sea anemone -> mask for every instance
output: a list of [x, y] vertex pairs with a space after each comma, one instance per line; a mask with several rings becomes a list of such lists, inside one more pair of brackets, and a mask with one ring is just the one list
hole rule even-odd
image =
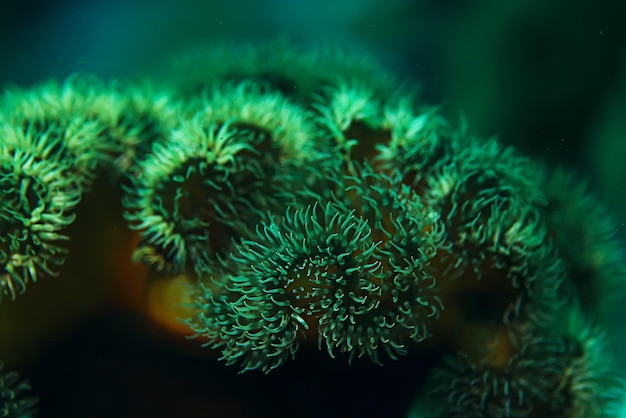
[[[230, 364], [243, 359], [243, 369], [258, 368], [267, 371], [279, 365], [297, 350], [299, 331], [318, 331], [330, 354], [337, 350], [348, 353], [350, 357], [367, 355], [377, 363], [381, 349], [393, 358], [406, 352], [408, 341], [421, 341], [429, 336], [428, 324], [434, 321], [443, 307], [436, 293], [435, 277], [429, 263], [443, 243], [443, 232], [435, 214], [428, 211], [399, 179], [378, 174], [366, 165], [349, 175], [324, 173], [332, 186], [324, 197], [307, 189], [291, 197], [293, 201], [283, 217], [272, 216], [258, 227], [254, 240], [244, 240], [233, 248], [228, 260], [222, 260], [222, 271], [203, 287], [205, 295], [196, 305], [203, 320], [190, 320], [195, 331], [211, 340], [215, 346], [224, 345], [223, 356]], [[217, 313], [224, 321], [216, 323], [206, 311]], [[315, 202], [306, 206], [299, 204], [301, 197]], [[239, 295], [233, 302], [232, 294]]]
[[260, 84], [248, 81], [235, 84], [225, 83], [217, 85], [195, 104], [198, 113], [175, 129], [167, 140], [153, 143], [151, 152], [129, 169], [129, 184], [124, 186], [126, 217], [131, 223], [131, 227], [141, 231], [143, 239], [135, 254], [135, 259], [155, 266], [157, 270], [180, 272], [193, 260], [193, 270], [199, 272], [218, 253], [226, 251], [230, 238], [246, 235], [245, 226], [253, 227], [259, 220], [262, 212], [279, 207], [274, 196], [278, 187], [273, 177], [277, 175], [295, 175], [295, 169], [304, 163], [319, 159], [323, 148], [321, 141], [314, 141], [315, 132], [306, 112], [278, 93], [266, 92]]
[[372, 157], [375, 152], [374, 144], [388, 142], [389, 131], [381, 127], [382, 103], [373, 88], [366, 84], [361, 84], [355, 79], [342, 80], [335, 85], [326, 86], [321, 92], [317, 94], [312, 105], [318, 115], [316, 121], [322, 130], [327, 132], [327, 136], [332, 139], [332, 144], [348, 165], [353, 160], [362, 161], [367, 157]]
[[[66, 232], [86, 191], [93, 190], [78, 216], [112, 234], [86, 250], [106, 266], [102, 274], [125, 280], [124, 290], [132, 288], [133, 307], [168, 327], [179, 314], [196, 338], [219, 352], [225, 364], [267, 373], [294, 358], [301, 345], [313, 341], [331, 357], [342, 356], [350, 362], [363, 356], [376, 364], [413, 352], [414, 375], [433, 375], [421, 392], [415, 416], [440, 417], [534, 417], [601, 418], [610, 416], [625, 386], [611, 370], [599, 313], [608, 293], [624, 285], [624, 255], [604, 208], [564, 171], [551, 171], [492, 139], [471, 138], [465, 125], [452, 126], [435, 107], [424, 106], [412, 87], [407, 88], [376, 64], [335, 49], [302, 54], [280, 42], [252, 49], [208, 51], [200, 62], [184, 62], [179, 79], [167, 85], [104, 80], [78, 75], [26, 89], [9, 88], [0, 101], [0, 294], [14, 298], [42, 276], [55, 276], [66, 259]], [[17, 401], [28, 387], [10, 373], [0, 375], [0, 414], [28, 416], [33, 400]], [[93, 238], [76, 227], [76, 245]], [[175, 298], [181, 299], [183, 309], [162, 309]], [[435, 365], [421, 359], [444, 358]], [[132, 265], [130, 259], [153, 267]], [[182, 283], [186, 291], [171, 291]]]
[[413, 171], [418, 168], [413, 166], [418, 159], [423, 163], [427, 160], [426, 155], [416, 156], [415, 151], [429, 149], [442, 142], [441, 136], [447, 133], [447, 122], [438, 114], [437, 109], [425, 107], [412, 89], [397, 85], [395, 90], [383, 94], [372, 84], [360, 79], [347, 76], [335, 80], [333, 84], [324, 85], [313, 97], [310, 106], [315, 114], [315, 121], [323, 135], [329, 139], [335, 153], [344, 160], [344, 164], [349, 165], [354, 161], [361, 162], [367, 161], [379, 170], [388, 172], [399, 169], [404, 172]]
[[233, 125], [250, 130], [259, 138], [256, 145], [258, 153], [257, 159], [265, 172], [282, 164], [295, 164], [319, 159], [321, 154], [326, 147], [316, 127], [313, 123], [311, 113], [280, 93], [266, 89], [267, 85], [251, 80], [245, 80], [237, 83], [229, 82], [217, 82], [208, 89], [204, 91], [197, 105], [198, 113], [208, 120], [218, 124], [230, 121]]
[[333, 306], [338, 310], [343, 303], [351, 303], [361, 311], [371, 308], [372, 302], [367, 296], [378, 289], [370, 283], [369, 276], [375, 274], [377, 264], [369, 262], [368, 258], [377, 246], [370, 240], [371, 232], [368, 224], [351, 213], [329, 203], [323, 207], [313, 206], [287, 213], [281, 220], [272, 219], [258, 227], [258, 238], [254, 241], [245, 240], [235, 247], [230, 257], [239, 264], [237, 271], [226, 278], [224, 285], [228, 292], [240, 296], [232, 305], [233, 315], [230, 324], [222, 328], [219, 336], [225, 343], [222, 356], [230, 363], [241, 361], [244, 369], [260, 368], [266, 372], [278, 366], [298, 349], [298, 331], [311, 327], [320, 314]]
[[162, 88], [158, 88], [152, 83], [147, 80], [141, 83], [130, 81], [118, 81], [112, 82], [108, 89], [118, 111], [107, 121], [108, 131], [117, 151], [112, 154], [112, 176], [117, 177], [123, 174], [134, 176], [141, 174], [130, 172], [134, 167], [151, 152], [154, 143], [168, 140], [170, 134], [180, 121], [181, 115], [192, 116], [192, 106], [186, 106], [174, 99], [174, 93]]
[[568, 362], [553, 384], [556, 388], [552, 398], [551, 416], [555, 416], [567, 418], [601, 418], [614, 417], [621, 401], [626, 387], [625, 376], [622, 370], [616, 368], [615, 360], [608, 347], [607, 335], [601, 324], [593, 316], [588, 313], [581, 299], [569, 304], [563, 311], [558, 319], [546, 329], [541, 330], [538, 334], [545, 334], [549, 336], [559, 336], [566, 339], [571, 346], [570, 357], [565, 357]]
[[446, 239], [450, 246], [450, 252], [445, 262], [448, 277], [458, 279], [456, 283], [450, 283], [451, 287], [473, 285], [463, 281], [479, 280], [488, 292], [496, 288], [500, 289], [500, 301], [492, 319], [541, 322], [549, 321], [563, 302], [558, 296], [565, 275], [564, 264], [548, 235], [540, 210], [545, 198], [539, 186], [539, 176], [532, 170], [530, 161], [517, 155], [512, 148], [504, 148], [494, 140], [481, 142], [475, 139], [467, 139], [455, 147], [456, 159], [446, 164], [442, 164], [427, 178], [424, 188], [424, 200], [440, 214], [445, 225]]
[[[7, 142], [13, 143], [15, 147], [36, 148], [39, 152], [46, 150], [42, 158], [62, 160], [73, 167], [77, 174], [86, 185], [95, 177], [97, 168], [109, 163], [113, 155], [120, 152], [119, 148], [112, 139], [108, 130], [121, 111], [118, 98], [96, 77], [81, 76], [77, 74], [67, 78], [63, 83], [52, 81], [28, 90], [14, 88], [6, 90], [0, 101], [0, 119], [3, 123], [2, 134]], [[61, 146], [55, 146], [56, 142], [62, 142]]]
[[75, 216], [73, 212], [81, 197], [81, 185], [72, 171], [72, 167], [54, 159], [46, 159], [46, 149], [42, 151], [35, 146], [25, 146], [17, 147], [9, 141], [0, 147], [0, 189], [2, 193], [2, 203], [0, 207], [0, 264], [2, 268], [0, 275], [0, 293], [14, 298], [25, 291], [27, 283], [36, 281], [42, 275], [57, 275], [56, 267], [64, 263], [66, 250], [59, 244], [68, 238], [63, 234], [63, 230], [74, 221]]
[[255, 147], [258, 138], [251, 132], [226, 123], [219, 126], [202, 118], [196, 117], [173, 132], [171, 141], [154, 143], [150, 154], [140, 161], [134, 171], [142, 174], [131, 178], [131, 185], [125, 185], [124, 205], [126, 209], [125, 216], [132, 228], [141, 231], [142, 241], [133, 256], [135, 260], [147, 262], [159, 271], [164, 270], [174, 273], [184, 271], [191, 261], [191, 271], [201, 271], [228, 242], [229, 238], [241, 227], [244, 218], [255, 210], [250, 199], [260, 181], [256, 164], [251, 157], [258, 153]]
[[320, 201], [337, 201], [368, 222], [371, 227], [374, 241], [379, 243], [370, 258], [379, 266], [379, 274], [369, 281], [377, 286], [372, 308], [354, 317], [349, 316], [350, 308], [337, 311], [335, 306], [324, 313], [320, 319], [320, 332], [330, 352], [336, 347], [341, 352], [348, 352], [350, 356], [367, 354], [373, 361], [378, 362], [378, 351], [382, 349], [392, 358], [405, 353], [409, 341], [419, 342], [429, 337], [429, 325], [437, 319], [444, 306], [437, 292], [437, 272], [433, 262], [438, 253], [445, 249], [443, 227], [437, 214], [422, 204], [421, 199], [402, 183], [398, 172], [391, 175], [377, 173], [370, 165], [354, 163], [349, 173], [343, 174], [328, 172], [324, 176], [331, 181], [332, 187], [319, 197]]
[[438, 412], [432, 416], [449, 418], [464, 417], [491, 417], [496, 418], [529, 417], [542, 417], [543, 406], [551, 401], [555, 381], [565, 368], [567, 364], [566, 356], [570, 355], [571, 349], [563, 339], [532, 339], [514, 350], [514, 354], [503, 362], [493, 362], [499, 357], [487, 350], [478, 359], [466, 353], [462, 353], [446, 358], [443, 365], [435, 368], [431, 380], [430, 396], [439, 401]]

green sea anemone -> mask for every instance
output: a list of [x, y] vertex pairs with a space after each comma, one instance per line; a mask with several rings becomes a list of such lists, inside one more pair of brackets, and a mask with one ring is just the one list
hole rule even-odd
[[62, 230], [74, 221], [75, 216], [73, 212], [81, 197], [81, 189], [80, 182], [76, 181], [71, 167], [55, 160], [48, 160], [26, 148], [13, 150], [11, 146], [4, 145], [0, 150], [0, 190], [2, 194], [2, 202], [0, 206], [0, 265], [2, 269], [0, 273], [0, 286], [1, 294], [8, 295], [13, 299], [24, 292], [28, 282], [36, 282], [41, 275], [57, 275], [56, 267], [64, 262], [66, 251], [60, 244], [67, 239]]
[[117, 81], [108, 86], [114, 106], [118, 111], [109, 118], [101, 121], [106, 124], [108, 134], [115, 145], [116, 150], [112, 155], [112, 175], [117, 176], [125, 173], [130, 176], [141, 175], [131, 170], [150, 152], [154, 143], [167, 140], [171, 132], [179, 123], [181, 119], [191, 117], [194, 107], [184, 105], [173, 98], [174, 93], [162, 88], [158, 88], [151, 82], [147, 80], [140, 83], [129, 81]]
[[222, 330], [220, 337], [226, 341], [223, 356], [228, 363], [241, 362], [244, 369], [260, 368], [265, 372], [278, 366], [295, 353], [298, 347], [298, 333], [311, 327], [321, 313], [331, 308], [342, 309], [348, 303], [357, 313], [372, 308], [373, 301], [367, 296], [378, 290], [369, 276], [376, 274], [377, 263], [372, 263], [369, 257], [376, 248], [376, 244], [370, 240], [371, 231], [367, 223], [348, 211], [344, 211], [329, 203], [323, 207], [315, 206], [288, 212], [282, 219], [273, 219], [259, 227], [256, 241], [244, 241], [236, 246], [230, 257], [240, 265], [236, 273], [229, 276], [225, 286], [229, 291], [241, 296], [233, 305], [234, 315], [231, 326]]
[[256, 188], [263, 185], [254, 157], [258, 154], [256, 146], [259, 139], [250, 131], [238, 128], [229, 123], [218, 125], [197, 116], [172, 133], [172, 141], [154, 143], [152, 152], [133, 169], [142, 175], [131, 177], [131, 184], [125, 187], [124, 205], [126, 209], [125, 216], [132, 228], [141, 231], [142, 241], [134, 254], [135, 260], [147, 262], [159, 270], [182, 272], [191, 263], [191, 270], [199, 271], [229, 244], [229, 238], [242, 229], [246, 218], [256, 212], [253, 203]]
[[446, 239], [450, 246], [450, 253], [447, 261], [449, 277], [481, 281], [485, 291], [490, 292], [494, 289], [499, 289], [500, 299], [491, 319], [531, 321], [549, 321], [564, 301], [558, 297], [565, 273], [564, 264], [548, 235], [540, 210], [545, 201], [537, 172], [531, 170], [532, 165], [530, 161], [517, 155], [511, 148], [504, 148], [495, 141], [481, 141], [474, 139], [462, 141], [463, 146], [457, 148], [454, 161], [442, 165], [426, 179], [424, 200], [440, 214], [445, 225]]
[[[172, 82], [107, 81], [79, 74], [26, 89], [8, 88], [0, 98], [0, 295], [14, 299], [41, 277], [57, 275], [68, 254], [64, 244], [82, 196], [92, 188], [98, 211], [84, 210], [112, 235], [94, 241], [104, 248], [105, 274], [155, 279], [156, 274], [128, 265], [129, 259], [149, 265], [164, 277], [130, 286], [133, 307], [166, 326], [179, 313], [194, 335], [220, 354], [225, 364], [266, 373], [288, 362], [305, 342], [318, 342], [319, 349], [351, 361], [364, 357], [377, 364], [413, 351], [417, 366], [406, 373], [423, 378], [413, 416], [436, 418], [472, 417], [525, 418], [607, 418], [613, 416], [625, 387], [608, 356], [602, 325], [609, 295], [620, 294], [626, 277], [625, 254], [607, 211], [567, 171], [547, 169], [494, 140], [471, 137], [464, 123], [453, 127], [436, 107], [423, 106], [413, 86], [406, 86], [371, 59], [326, 46], [304, 54], [282, 41], [255, 47], [209, 49], [180, 64]], [[0, 363], [0, 416], [31, 417], [34, 400], [23, 395], [30, 388], [13, 373], [3, 373]], [[182, 295], [172, 290], [180, 282], [188, 286], [181, 309], [168, 310], [167, 303]], [[120, 197], [129, 231], [121, 229], [115, 200]], [[130, 257], [131, 247], [105, 248], [111, 242], [136, 245]], [[134, 298], [139, 288], [146, 299]]]
[[[310, 106], [314, 111], [316, 123], [325, 137], [329, 138], [337, 157], [344, 159], [344, 164], [349, 165], [354, 161], [367, 162], [374, 165], [381, 171], [392, 171], [399, 168], [404, 172], [418, 167], [409, 167], [418, 160], [415, 154], [416, 150], [423, 150], [443, 141], [441, 137], [446, 133], [447, 122], [438, 114], [437, 109], [424, 107], [413, 90], [399, 87], [382, 95], [375, 85], [347, 76], [338, 79], [332, 84], [325, 85], [314, 96]], [[423, 154], [419, 160], [425, 161]]]
[[326, 148], [325, 144], [312, 120], [311, 112], [293, 102], [282, 94], [274, 91], [268, 91], [264, 84], [249, 80], [236, 83], [230, 82], [217, 82], [203, 92], [200, 102], [196, 106], [199, 110], [198, 115], [202, 115], [207, 120], [219, 124], [230, 121], [233, 125], [253, 131], [259, 139], [257, 144], [259, 153], [257, 158], [265, 171], [282, 164], [295, 164], [317, 160]]
[[459, 139], [465, 136], [465, 128], [461, 127], [455, 132], [451, 125], [439, 112], [437, 108], [416, 109], [415, 99], [404, 96], [400, 96], [385, 106], [382, 125], [390, 131], [390, 137], [388, 143], [376, 143], [377, 153], [373, 163], [381, 170], [386, 171], [398, 170], [402, 175], [403, 183], [410, 185], [418, 194], [423, 195], [429, 179], [445, 166], [453, 163], [457, 158], [461, 145]]
[[326, 86], [316, 97], [312, 105], [318, 115], [316, 121], [322, 130], [327, 132], [327, 136], [332, 139], [332, 143], [338, 153], [349, 163], [354, 160], [362, 161], [367, 157], [371, 157], [376, 143], [388, 142], [389, 131], [381, 127], [382, 102], [376, 95], [375, 90], [368, 85], [360, 83], [353, 79], [343, 80], [336, 85]]
[[49, 122], [69, 119], [76, 116], [82, 116], [84, 120], [92, 120], [101, 118], [105, 120], [112, 120], [120, 110], [115, 99], [113, 90], [108, 87], [104, 81], [95, 76], [80, 74], [76, 73], [68, 77], [63, 81], [51, 80], [27, 89], [13, 87], [5, 88], [0, 103], [2, 110], [1, 119], [15, 121], [24, 121], [40, 125], [45, 130], [44, 125]]
[[589, 314], [583, 300], [576, 300], [563, 309], [558, 319], [549, 326], [536, 334], [545, 334], [549, 336], [562, 336], [567, 339], [572, 348], [570, 357], [563, 356], [568, 362], [562, 373], [558, 376], [558, 388], [553, 398], [553, 415], [566, 418], [604, 418], [615, 417], [622, 401], [626, 384], [624, 372], [617, 367], [615, 359], [609, 348], [607, 335], [600, 322], [594, 316]]
[[29, 90], [9, 89], [2, 96], [0, 102], [1, 135], [6, 143], [16, 148], [30, 150], [42, 158], [59, 160], [73, 168], [76, 177], [81, 179], [85, 185], [91, 182], [98, 168], [110, 163], [112, 157], [122, 152], [112, 138], [109, 129], [121, 112], [118, 97], [97, 78], [77, 75], [70, 77], [62, 83], [51, 81]]
[[[429, 262], [442, 247], [443, 233], [436, 214], [428, 211], [399, 179], [375, 173], [370, 167], [356, 168], [352, 175], [324, 173], [332, 186], [324, 197], [309, 189], [295, 194], [284, 217], [270, 216], [269, 220], [259, 226], [253, 239], [245, 239], [234, 247], [227, 260], [222, 260], [223, 271], [204, 286], [204, 296], [197, 304], [202, 321], [190, 320], [193, 329], [223, 347], [223, 356], [229, 363], [242, 362], [244, 369], [258, 368], [267, 371], [279, 365], [296, 351], [299, 343], [298, 332], [315, 329], [331, 355], [337, 350], [352, 357], [366, 355], [379, 363], [379, 351], [385, 351], [392, 359], [405, 352], [409, 341], [421, 341], [429, 336], [428, 325], [435, 320], [443, 306], [436, 292], [435, 277]], [[225, 320], [217, 324], [206, 311], [218, 313]], [[315, 202], [306, 206], [299, 204], [302, 199]], [[231, 294], [239, 295], [234, 302]]]
[[437, 292], [438, 273], [433, 261], [445, 248], [443, 224], [436, 213], [423, 205], [419, 197], [403, 184], [398, 171], [389, 175], [377, 173], [370, 165], [353, 163], [350, 173], [326, 172], [325, 176], [332, 185], [318, 200], [338, 201], [343, 206], [353, 211], [370, 225], [374, 241], [380, 243], [370, 258], [379, 265], [378, 277], [369, 280], [378, 288], [374, 300], [377, 305], [353, 318], [346, 316], [350, 308], [340, 311], [329, 309], [320, 317], [320, 332], [331, 354], [335, 348], [352, 356], [366, 354], [378, 363], [378, 351], [383, 350], [392, 358], [404, 353], [410, 341], [418, 342], [430, 337], [429, 325], [436, 320], [444, 306]]
[[430, 398], [439, 402], [438, 411], [432, 417], [460, 418], [465, 417], [507, 418], [518, 417], [542, 417], [555, 415], [543, 415], [549, 405], [549, 411], [557, 412], [552, 406], [558, 380], [565, 370], [572, 355], [572, 349], [565, 340], [538, 338], [529, 341], [517, 349], [514, 355], [503, 364], [491, 364], [488, 360], [476, 358], [464, 353], [445, 358], [443, 365], [435, 368], [431, 380]]

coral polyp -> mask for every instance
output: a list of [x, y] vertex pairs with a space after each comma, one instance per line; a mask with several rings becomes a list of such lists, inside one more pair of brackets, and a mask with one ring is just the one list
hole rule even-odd
[[[65, 260], [86, 240], [98, 243], [115, 282], [139, 299], [131, 307], [167, 330], [190, 335], [236, 370], [267, 373], [278, 368], [298, 367], [296, 357], [317, 346], [323, 361], [343, 361], [342, 367], [382, 366], [407, 361], [402, 382], [418, 395], [410, 416], [524, 418], [546, 417], [585, 418], [615, 417], [616, 399], [625, 395], [621, 376], [611, 371], [605, 325], [609, 294], [622, 295], [626, 273], [623, 248], [603, 207], [565, 170], [548, 168], [493, 139], [473, 137], [464, 123], [450, 123], [438, 107], [422, 103], [415, 86], [400, 81], [375, 62], [330, 47], [303, 54], [279, 42], [257, 48], [217, 48], [181, 61], [170, 81], [106, 81], [79, 75], [25, 89], [9, 88], [0, 100], [0, 293], [14, 299], [42, 277], [58, 275]], [[9, 415], [33, 405], [7, 399], [6, 381], [19, 392], [27, 387], [0, 375], [0, 411]], [[93, 237], [70, 227], [84, 215], [116, 239]], [[398, 382], [376, 381], [375, 385], [392, 385]], [[125, 248], [109, 250], [110, 242]]]
[[559, 395], [559, 376], [563, 374], [569, 363], [574, 357], [574, 349], [565, 339], [541, 339], [529, 341], [520, 347], [516, 347], [513, 355], [502, 364], [495, 362], [487, 352], [484, 358], [475, 358], [464, 352], [446, 360], [443, 367], [436, 369], [433, 376], [433, 385], [431, 396], [441, 399], [442, 408], [433, 417], [464, 417], [468, 416], [501, 417], [531, 417], [552, 416], [560, 410], [555, 407], [545, 407], [553, 403], [562, 403], [556, 399]]
[[270, 162], [278, 162], [282, 164], [313, 160], [323, 145], [310, 140], [317, 137], [316, 127], [312, 124], [311, 115], [286, 97], [269, 89], [267, 85], [247, 80], [237, 83], [222, 82], [216, 83], [213, 87], [202, 94], [200, 115], [209, 120], [219, 123], [230, 121], [237, 126], [246, 127], [257, 134], [260, 140], [256, 145], [257, 149], [265, 155], [258, 155], [258, 160], [267, 169]]
[[278, 40], [258, 45], [222, 44], [202, 48], [183, 54], [173, 61], [170, 74], [162, 81], [169, 84], [183, 96], [193, 97], [216, 81], [237, 82], [251, 80], [267, 85], [273, 90], [301, 102], [308, 102], [326, 86], [335, 85], [349, 77], [373, 88], [377, 94], [384, 95], [396, 92], [399, 82], [395, 74], [365, 52], [357, 54], [335, 44], [315, 45], [308, 49], [303, 50], [284, 40]]
[[[436, 291], [435, 271], [427, 265], [443, 246], [442, 230], [436, 214], [427, 210], [416, 196], [397, 179], [375, 173], [368, 165], [354, 170], [351, 175], [328, 172], [323, 175], [333, 187], [320, 196], [314, 190], [302, 190], [291, 197], [295, 202], [301, 194], [314, 202], [301, 209], [288, 209], [282, 217], [273, 216], [257, 228], [255, 241], [247, 239], [235, 245], [227, 260], [222, 260], [217, 279], [213, 279], [197, 302], [201, 317], [190, 321], [192, 327], [216, 346], [224, 344], [223, 357], [230, 363], [243, 358], [243, 369], [258, 368], [267, 371], [279, 365], [296, 351], [299, 344], [298, 335], [316, 333], [331, 355], [337, 350], [352, 357], [366, 355], [378, 363], [381, 350], [393, 358], [405, 353], [409, 341], [420, 342], [429, 336], [428, 325], [435, 321], [443, 307]], [[231, 312], [231, 324], [217, 324], [206, 312], [207, 308], [211, 312]], [[231, 298], [221, 297], [222, 290], [227, 288]], [[239, 264], [235, 272], [229, 273], [233, 263]]]
[[335, 305], [320, 318], [320, 332], [330, 352], [335, 348], [342, 352], [366, 354], [378, 363], [378, 351], [384, 351], [392, 358], [406, 352], [409, 341], [420, 342], [430, 336], [429, 326], [435, 321], [444, 307], [437, 291], [438, 272], [432, 261], [445, 247], [442, 227], [438, 215], [423, 205], [419, 197], [400, 182], [400, 177], [377, 173], [367, 164], [362, 167], [356, 163], [350, 172], [342, 175], [325, 173], [333, 186], [321, 200], [336, 200], [368, 222], [372, 230], [372, 238], [378, 245], [371, 255], [371, 261], [377, 266], [377, 275], [369, 282], [376, 287], [376, 293], [368, 298], [374, 303], [367, 311], [353, 318], [348, 314], [358, 309], [349, 304], [338, 310]]
[[245, 217], [255, 211], [251, 200], [259, 181], [258, 165], [252, 160], [258, 153], [254, 147], [258, 139], [251, 131], [225, 123], [220, 126], [207, 122], [202, 118], [196, 118], [172, 133], [174, 140], [166, 143], [155, 143], [151, 154], [140, 162], [135, 170], [139, 175], [130, 177], [131, 183], [127, 188], [124, 203], [127, 217], [132, 228], [142, 231], [142, 242], [134, 254], [136, 261], [146, 261], [158, 270], [181, 272], [188, 266], [193, 270], [202, 269], [227, 241], [227, 236], [235, 233]]
[[1, 117], [6, 142], [17, 144], [14, 146], [34, 148], [44, 158], [61, 160], [74, 167], [76, 174], [86, 185], [94, 178], [96, 170], [109, 162], [111, 156], [120, 151], [110, 134], [109, 129], [119, 115], [121, 109], [114, 93], [106, 89], [103, 83], [95, 77], [83, 77], [76, 75], [67, 79], [64, 83], [51, 82], [40, 85], [31, 90], [12, 89], [7, 91], [0, 102]]
[[230, 238], [246, 235], [245, 227], [253, 227], [262, 212], [276, 207], [273, 178], [283, 171], [282, 167], [295, 167], [317, 158], [319, 145], [309, 141], [314, 135], [314, 128], [306, 113], [277, 93], [263, 92], [263, 86], [249, 81], [236, 84], [222, 84], [207, 92], [197, 105], [199, 109], [191, 119], [169, 133], [171, 140], [154, 143], [152, 152], [130, 169], [130, 185], [126, 188], [126, 217], [136, 229], [142, 231], [143, 243], [135, 253], [135, 259], [153, 265], [158, 270], [182, 272], [191, 258], [198, 273], [211, 259], [211, 254], [218, 253], [227, 247]]
[[441, 165], [422, 187], [425, 201], [440, 213], [446, 226], [446, 237], [451, 249], [450, 254], [446, 261], [448, 274], [461, 280], [473, 280], [484, 281], [483, 286], [500, 288], [510, 298], [501, 306], [506, 310], [498, 313], [506, 322], [520, 316], [533, 321], [549, 321], [559, 307], [559, 292], [565, 275], [563, 262], [557, 253], [540, 212], [547, 199], [537, 186], [539, 182], [538, 174], [532, 171], [530, 161], [516, 155], [512, 149], [504, 149], [494, 141], [478, 143], [473, 139], [458, 142], [457, 158]]
[[[222, 355], [230, 363], [244, 355], [243, 369], [259, 368], [266, 371], [278, 366], [298, 349], [299, 332], [313, 327], [321, 314], [333, 306], [337, 309], [348, 303], [352, 303], [352, 314], [357, 315], [372, 308], [372, 296], [378, 289], [372, 282], [378, 263], [367, 261], [377, 246], [371, 239], [371, 231], [369, 225], [349, 211], [340, 209], [329, 203], [323, 207], [313, 206], [287, 213], [280, 219], [272, 219], [258, 227], [259, 240], [255, 241], [243, 241], [234, 248], [230, 258], [248, 267], [222, 278], [223, 286], [239, 297], [233, 302], [218, 299], [217, 303], [229, 303], [236, 314], [230, 327], [223, 327], [217, 338], [227, 341]], [[206, 298], [209, 303], [215, 303], [215, 298], [209, 293]], [[236, 344], [229, 343], [233, 338]]]
[[14, 149], [12, 145], [5, 144], [0, 150], [0, 190], [2, 190], [2, 202], [0, 206], [0, 261], [2, 268], [0, 275], [0, 294], [8, 295], [12, 299], [24, 292], [28, 283], [35, 282], [43, 275], [56, 275], [58, 266], [64, 262], [66, 254], [63, 244], [68, 238], [62, 231], [74, 221], [75, 216], [73, 212], [81, 197], [81, 185], [74, 181], [71, 168], [61, 162], [45, 159], [45, 155], [39, 155], [26, 147], [22, 149]]

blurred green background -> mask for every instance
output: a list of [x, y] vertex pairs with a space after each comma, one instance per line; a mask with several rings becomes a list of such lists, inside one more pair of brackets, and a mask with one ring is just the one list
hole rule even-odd
[[[571, 168], [590, 180], [591, 189], [615, 211], [617, 234], [626, 237], [626, 0], [555, 0], [551, 1], [453, 0], [267, 0], [203, 1], [181, 0], [89, 0], [0, 2], [0, 84], [28, 85], [80, 71], [111, 77], [162, 72], [169, 59], [185, 50], [225, 40], [259, 42], [285, 36], [297, 43], [335, 42], [377, 56], [395, 72], [420, 84], [425, 101], [443, 105], [444, 112], [454, 121], [464, 115], [471, 131], [485, 137], [496, 135], [502, 142], [515, 145], [528, 155]], [[65, 416], [147, 416], [145, 408], [163, 380], [173, 377], [165, 386], [173, 393], [179, 391], [200, 399], [210, 393], [219, 407], [227, 409], [242, 399], [226, 389], [229, 384], [241, 390], [247, 403], [240, 410], [260, 408], [258, 414], [273, 410], [265, 397], [274, 392], [286, 408], [295, 408], [299, 402], [291, 396], [301, 389], [312, 416], [335, 416], [310, 399], [358, 399], [367, 388], [367, 375], [377, 382], [391, 382], [413, 366], [419, 375], [420, 358], [380, 367], [368, 365], [353, 375], [341, 374], [348, 368], [343, 359], [330, 361], [325, 353], [303, 350], [296, 361], [264, 380], [249, 374], [237, 378], [235, 369], [222, 376], [223, 365], [203, 362], [203, 376], [196, 373], [200, 363], [194, 357], [173, 359], [169, 346], [162, 348], [133, 335], [132, 318], [113, 316], [87, 324], [70, 338], [54, 346], [40, 362], [23, 370], [39, 388], [43, 410], [64, 412]], [[393, 416], [404, 408], [400, 400], [413, 396], [410, 385], [386, 388], [381, 402], [398, 403], [379, 408]], [[376, 400], [351, 408], [349, 403], [336, 413], [375, 416]], [[273, 416], [310, 416], [300, 411], [282, 409]], [[147, 391], [137, 394], [133, 381], [140, 373]], [[85, 413], [85, 407], [101, 401], [101, 414]], [[171, 416], [156, 403], [150, 416]], [[61, 383], [50, 376], [66, 373], [70, 376]], [[616, 325], [623, 323], [626, 313], [616, 313]], [[341, 394], [343, 383], [354, 386], [347, 394]], [[349, 380], [325, 379], [324, 372]], [[117, 387], [119, 400], [108, 399]], [[612, 333], [618, 344], [623, 331]], [[269, 388], [253, 394], [260, 384]], [[312, 377], [306, 384], [298, 376]], [[212, 374], [222, 380], [208, 379]]]

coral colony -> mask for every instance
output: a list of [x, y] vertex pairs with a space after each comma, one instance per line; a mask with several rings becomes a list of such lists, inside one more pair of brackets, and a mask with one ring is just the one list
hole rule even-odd
[[[77, 74], [61, 82], [51, 81], [28, 89], [6, 88], [1, 99], [0, 132], [0, 264], [0, 290], [8, 304], [41, 279], [56, 276], [68, 253], [66, 229], [80, 214], [81, 197], [101, 178], [118, 191], [128, 227], [138, 235], [132, 258], [162, 275], [185, 275], [190, 281], [187, 326], [227, 364], [242, 370], [269, 371], [297, 358], [298, 345], [315, 342], [331, 356], [364, 357], [378, 363], [401, 361], [404, 353], [421, 349], [423, 342], [452, 345], [457, 353], [432, 366], [428, 384], [416, 389], [415, 404], [405, 406], [409, 417], [615, 417], [623, 397], [621, 377], [613, 373], [603, 327], [612, 300], [607, 296], [622, 288], [625, 275], [623, 252], [605, 209], [567, 171], [542, 165], [495, 141], [472, 136], [464, 126], [454, 127], [434, 108], [421, 103], [414, 89], [368, 59], [327, 47], [303, 54], [281, 44], [254, 48], [217, 48], [179, 60], [168, 82], [109, 82]], [[5, 372], [0, 377], [0, 416], [32, 417], [34, 401], [27, 382]]]

